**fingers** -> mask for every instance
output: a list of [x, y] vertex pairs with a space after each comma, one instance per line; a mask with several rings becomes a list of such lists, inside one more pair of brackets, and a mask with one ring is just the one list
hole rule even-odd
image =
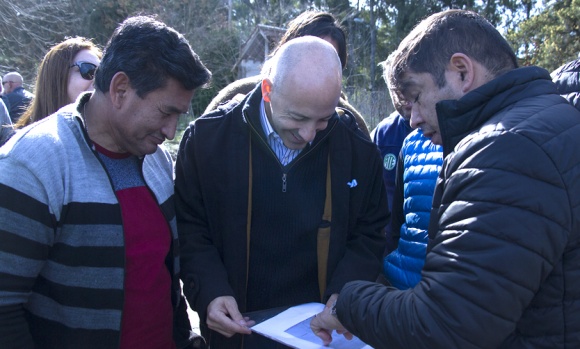
[[337, 299], [339, 295], [340, 294], [335, 293], [331, 295], [326, 303], [325, 308], [329, 308], [330, 309]]
[[351, 333], [347, 330], [343, 328], [339, 329], [336, 329], [336, 331], [337, 333], [342, 335], [348, 340], [352, 340], [353, 336], [354, 337], [352, 333]]
[[332, 331], [335, 330], [338, 334], [342, 334], [347, 340], [351, 340], [353, 336], [349, 331], [345, 329], [336, 316], [331, 314], [331, 309], [333, 305], [338, 297], [338, 294], [333, 294], [329, 299], [323, 311], [315, 316], [311, 321], [310, 326], [315, 335], [322, 339], [324, 345], [329, 345], [332, 340]]
[[353, 334], [347, 331], [348, 332], [343, 333], [343, 336], [348, 340], [352, 340], [353, 336], [354, 338]]
[[311, 321], [310, 326], [314, 334], [320, 338], [325, 346], [329, 345], [331, 343], [332, 339], [332, 329], [328, 330], [323, 328], [319, 317], [315, 316]]
[[251, 327], [255, 325], [257, 323], [253, 320], [252, 320], [248, 317], [244, 317], [245, 322], [247, 327]]
[[215, 298], [208, 306], [207, 324], [209, 328], [227, 337], [230, 337], [237, 333], [244, 334], [251, 334], [249, 327], [255, 323], [248, 318], [244, 318], [239, 311], [237, 303], [233, 297], [229, 296]]

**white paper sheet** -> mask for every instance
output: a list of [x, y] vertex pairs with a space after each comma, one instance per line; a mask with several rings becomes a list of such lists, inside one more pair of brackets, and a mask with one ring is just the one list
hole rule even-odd
[[293, 307], [263, 322], [252, 327], [252, 330], [274, 340], [296, 349], [373, 349], [356, 337], [349, 341], [342, 336], [333, 331], [333, 340], [329, 346], [324, 346], [321, 339], [316, 336], [310, 328], [310, 321], [313, 316], [321, 312], [324, 308], [324, 304], [318, 303], [309, 303]]

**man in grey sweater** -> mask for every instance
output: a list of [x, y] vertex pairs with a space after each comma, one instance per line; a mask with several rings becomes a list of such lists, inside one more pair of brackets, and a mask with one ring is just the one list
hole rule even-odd
[[0, 151], [0, 300], [0, 347], [5, 349], [18, 348], [192, 348], [194, 337], [187, 317], [185, 301], [180, 292], [178, 246], [173, 196], [173, 165], [170, 155], [160, 144], [174, 137], [178, 118], [188, 111], [194, 91], [208, 82], [211, 75], [182, 35], [164, 24], [149, 17], [133, 17], [126, 20], [117, 28], [105, 49], [105, 53], [95, 77], [95, 92], [82, 95], [77, 102], [18, 132]]

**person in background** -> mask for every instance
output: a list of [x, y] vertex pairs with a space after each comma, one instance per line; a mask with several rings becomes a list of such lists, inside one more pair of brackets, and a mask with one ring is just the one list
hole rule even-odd
[[383, 161], [383, 178], [388, 197], [389, 208], [392, 208], [392, 199], [394, 195], [395, 180], [396, 176], [397, 162], [403, 141], [409, 134], [412, 130], [409, 124], [410, 114], [406, 118], [404, 110], [405, 106], [401, 106], [394, 111], [387, 117], [380, 121], [375, 128], [371, 131], [370, 136], [372, 140], [380, 150]]
[[96, 70], [100, 63], [102, 52], [91, 40], [81, 37], [74, 37], [57, 44], [48, 51], [39, 65], [34, 93], [35, 97], [16, 124], [15, 128], [21, 128], [52, 114], [62, 107], [75, 101], [82, 92], [94, 90], [93, 82]]
[[12, 134], [13, 126], [10, 119], [8, 110], [2, 100], [0, 100], [0, 146], [4, 144], [10, 136]]
[[197, 119], [187, 128], [181, 141], [176, 163], [176, 205], [181, 254], [184, 293], [192, 307], [200, 315], [200, 328], [212, 348], [281, 348], [260, 335], [251, 335], [252, 319], [243, 318], [244, 313], [311, 302], [332, 304], [342, 286], [350, 280], [375, 280], [380, 272], [385, 240], [382, 230], [388, 219], [388, 209], [381, 174], [381, 160], [375, 145], [361, 131], [351, 113], [337, 114], [336, 109], [342, 88], [342, 67], [335, 48], [325, 40], [314, 36], [305, 36], [286, 41], [264, 68], [263, 79], [240, 103], [230, 103]]
[[425, 137], [420, 129], [416, 129], [406, 137], [401, 148], [396, 173], [396, 179], [391, 217], [391, 227], [388, 231], [393, 232], [393, 236], [387, 235], [387, 241], [392, 241], [391, 246], [395, 246], [394, 250], [388, 251], [388, 255], [384, 258], [383, 271], [389, 284], [399, 289], [407, 289], [415, 286], [421, 280], [421, 272], [425, 259], [428, 240], [428, 229], [434, 189], [443, 160], [443, 151], [441, 146], [433, 144], [430, 139]]
[[[395, 171], [387, 171], [386, 165], [383, 172], [387, 193], [393, 195], [388, 199], [392, 200], [391, 220], [386, 229], [387, 247], [386, 255], [383, 262], [383, 272], [387, 284], [402, 289], [413, 287], [417, 284], [421, 277], [421, 270], [424, 263], [428, 241], [428, 229], [432, 199], [436, 181], [443, 159], [442, 147], [434, 144], [417, 129], [408, 134], [401, 143]], [[410, 123], [412, 104], [406, 101], [395, 88], [396, 82], [390, 68], [391, 55], [383, 64], [383, 75], [397, 113], [395, 117], [398, 122], [387, 122], [380, 124], [376, 129], [378, 137], [373, 138], [382, 151], [384, 166], [391, 155], [385, 153], [395, 151], [400, 138], [411, 130]], [[397, 173], [394, 180], [392, 178], [393, 172]]]
[[82, 94], [75, 103], [62, 108], [55, 114], [18, 131], [0, 150], [0, 275], [0, 349], [152, 348], [192, 348], [194, 338], [179, 281], [179, 248], [173, 200], [173, 164], [170, 154], [161, 144], [175, 135], [178, 118], [189, 110], [194, 91], [209, 82], [211, 75], [182, 35], [151, 17], [138, 16], [126, 19], [117, 27], [108, 43], [100, 66], [95, 75], [95, 91]]
[[[0, 146], [5, 143], [12, 133], [13, 127], [9, 114], [8, 109], [5, 104], [3, 99], [0, 99]], [[0, 97], [3, 93], [3, 88], [4, 87], [0, 86]], [[1, 83], [1, 78], [0, 81]]]
[[6, 104], [9, 109], [10, 118], [13, 124], [17, 122], [21, 115], [26, 109], [31, 101], [34, 97], [34, 95], [23, 88], [23, 77], [17, 72], [10, 72], [5, 75], [2, 80], [4, 91], [4, 95], [7, 102]]
[[[383, 69], [383, 74], [395, 111], [381, 121], [371, 133], [370, 136], [379, 149], [383, 160], [383, 179], [387, 194], [389, 210], [393, 212], [393, 198], [395, 194], [396, 171], [399, 155], [403, 141], [409, 134], [412, 130], [409, 123], [410, 116], [410, 103], [406, 102], [394, 91], [392, 83], [389, 79], [388, 64], [390, 58], [380, 63]], [[399, 233], [398, 231], [392, 231], [392, 226], [389, 222], [385, 228], [385, 233], [387, 240], [385, 255], [396, 249]]]
[[580, 176], [580, 112], [559, 95], [548, 71], [532, 66], [519, 68], [515, 52], [497, 29], [481, 16], [469, 11], [449, 10], [431, 15], [418, 24], [400, 44], [391, 63], [397, 90], [412, 104], [411, 126], [421, 128], [424, 135], [443, 147], [445, 158], [435, 189], [429, 227], [429, 245], [420, 281], [412, 288], [403, 290], [363, 281], [353, 281], [342, 288], [332, 315], [332, 308], [326, 309], [311, 321], [311, 328], [327, 344], [333, 329], [347, 330], [375, 348], [580, 348]]
[[[309, 35], [321, 38], [332, 44], [335, 48], [341, 61], [342, 68], [345, 69], [347, 62], [347, 47], [346, 34], [337, 19], [331, 13], [316, 11], [305, 11], [288, 23], [288, 28], [275, 49], [272, 51], [271, 56], [285, 43], [294, 38]], [[251, 92], [263, 78], [259, 75], [238, 80], [230, 84], [221, 90], [206, 107], [204, 114], [208, 113], [233, 99], [241, 100], [247, 93]], [[369, 135], [369, 131], [363, 117], [348, 101], [345, 94], [342, 92], [338, 107], [348, 110], [354, 115], [361, 130], [367, 135]]]
[[576, 59], [561, 66], [550, 74], [558, 89], [558, 92], [580, 111], [580, 59]]
[[2, 81], [2, 77], [0, 77], [0, 83], [2, 83], [0, 87], [0, 98], [3, 102], [7, 109], [8, 111], [9, 109], [9, 103], [6, 97], [6, 92], [3, 87], [4, 85], [4, 83]]

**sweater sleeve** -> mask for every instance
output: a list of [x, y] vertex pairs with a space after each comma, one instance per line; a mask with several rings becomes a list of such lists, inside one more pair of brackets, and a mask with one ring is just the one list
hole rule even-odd
[[437, 230], [428, 253], [420, 282], [412, 289], [401, 291], [366, 282], [354, 282], [345, 286], [341, 292], [337, 306], [338, 317], [346, 328], [372, 346], [379, 348], [498, 348], [516, 329], [518, 322], [538, 292], [542, 292], [541, 284], [558, 265], [570, 234], [572, 209], [561, 175], [547, 156], [539, 147], [520, 135], [509, 134], [501, 137], [483, 139], [448, 157], [442, 171], [445, 180], [437, 186], [432, 217], [437, 220]]
[[8, 349], [13, 348], [34, 348], [33, 341], [25, 316], [25, 307], [34, 284], [41, 270], [47, 259], [50, 247], [53, 242], [55, 231], [55, 217], [50, 213], [47, 197], [47, 191], [33, 173], [22, 163], [18, 162], [2, 153], [0, 157], [0, 223], [0, 274], [0, 347]]

